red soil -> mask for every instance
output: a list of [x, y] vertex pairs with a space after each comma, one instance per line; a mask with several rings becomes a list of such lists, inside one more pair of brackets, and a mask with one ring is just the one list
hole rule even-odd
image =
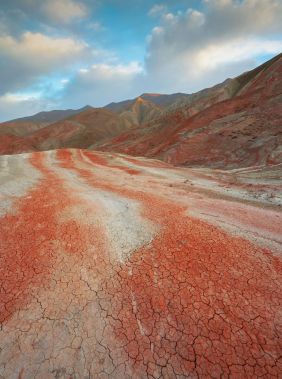
[[34, 146], [29, 141], [22, 137], [19, 137], [11, 135], [1, 135], [0, 138], [0, 155], [7, 154], [13, 154], [26, 152], [30, 152], [36, 150]]
[[[151, 244], [134, 253], [126, 265], [119, 265], [112, 270], [100, 287], [102, 309], [107, 315], [107, 336], [110, 340], [113, 333], [116, 337], [116, 344], [124, 349], [135, 376], [140, 378], [146, 372], [149, 377], [168, 377], [182, 376], [251, 378], [260, 376], [265, 377], [278, 377], [280, 372], [279, 359], [280, 344], [278, 315], [282, 298], [277, 282], [281, 283], [281, 261], [266, 250], [260, 248], [241, 238], [234, 237], [204, 222], [185, 216], [184, 212], [186, 208], [148, 193], [119, 188], [86, 170], [73, 166], [71, 154], [66, 151], [58, 151], [58, 157], [63, 167], [73, 168], [91, 186], [112, 192], [142, 202], [143, 216], [161, 226], [161, 230]], [[119, 358], [113, 351], [112, 358], [118, 362]]]
[[58, 248], [65, 250], [70, 254], [80, 254], [88, 244], [97, 244], [97, 237], [93, 238], [93, 233], [89, 233], [89, 229], [81, 227], [75, 219], [59, 223], [59, 215], [71, 206], [80, 203], [64, 186], [64, 181], [44, 165], [45, 153], [34, 153], [31, 157], [31, 164], [42, 173], [44, 178], [37, 187], [31, 190], [26, 197], [18, 201], [14, 206], [16, 210], [15, 214], [9, 213], [0, 219], [0, 234], [5, 237], [0, 239], [0, 323], [4, 322], [29, 301], [31, 293], [37, 288], [47, 285], [48, 280], [56, 265]]

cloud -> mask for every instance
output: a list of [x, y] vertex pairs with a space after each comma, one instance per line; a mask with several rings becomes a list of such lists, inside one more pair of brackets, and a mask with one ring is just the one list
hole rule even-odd
[[[0, 13], [0, 34], [5, 33], [17, 37], [27, 30], [60, 35], [74, 34], [82, 36], [88, 25], [93, 24], [98, 29], [98, 20], [94, 19], [93, 14], [98, 0], [46, 0], [42, 1], [34, 0], [10, 0], [1, 2]], [[100, 24], [100, 31], [102, 26]]]
[[53, 102], [43, 98], [38, 97], [38, 94], [10, 93], [0, 96], [0, 122], [31, 115], [39, 112], [43, 110], [50, 110], [56, 108], [56, 104]]
[[185, 13], [167, 13], [162, 16], [160, 24], [155, 27], [148, 39], [148, 47], [145, 65], [147, 73], [147, 85], [153, 90], [152, 86], [159, 91], [194, 91], [206, 86], [214, 84], [225, 79], [225, 75], [231, 76], [239, 74], [244, 69], [255, 67], [257, 57], [263, 54], [278, 54], [282, 49], [281, 38], [276, 36], [282, 32], [282, 26], [280, 16], [282, 12], [282, 2], [275, 0], [203, 0], [203, 10], [188, 9]]
[[39, 33], [25, 32], [18, 39], [8, 35], [0, 35], [0, 75], [1, 89], [0, 95], [6, 93], [7, 91], [12, 92], [19, 89], [25, 85], [29, 85], [42, 76], [50, 73], [55, 70], [59, 72], [74, 64], [77, 61], [89, 54], [87, 46], [84, 42], [78, 41], [71, 38], [66, 38], [52, 37]]
[[105, 30], [105, 27], [101, 24], [102, 23], [97, 21], [95, 22], [89, 22], [87, 25], [87, 29], [91, 30], [96, 32]]
[[164, 4], [156, 4], [149, 10], [148, 15], [151, 17], [156, 17], [161, 15], [167, 11], [167, 6]]
[[41, 8], [47, 17], [52, 21], [67, 24], [71, 22], [76, 19], [81, 19], [87, 16], [87, 9], [85, 4], [76, 1], [70, 0], [45, 0]]
[[87, 68], [81, 68], [74, 79], [65, 88], [65, 95], [64, 100], [71, 106], [77, 106], [79, 107], [89, 103], [98, 106], [102, 106], [112, 101], [119, 101], [131, 96], [135, 96], [141, 80], [143, 69], [139, 63], [134, 61], [125, 65], [119, 64], [95, 64]]
[[[168, 0], [164, 3], [155, 4], [147, 13], [153, 19], [148, 21], [150, 25], [155, 19], [155, 25], [147, 39], [147, 45], [143, 62], [128, 62], [118, 57], [118, 51], [112, 50], [105, 37], [101, 32], [107, 30], [92, 17], [89, 17], [95, 2], [90, 0], [48, 0], [41, 2], [34, 0], [11, 0], [3, 5], [0, 17], [0, 113], [2, 118], [10, 112], [12, 117], [29, 114], [52, 107], [77, 108], [86, 104], [101, 106], [109, 102], [133, 97], [143, 92], [193, 92], [217, 83], [255, 67], [261, 59], [281, 52], [282, 48], [282, 25], [279, 18], [282, 13], [282, 0], [203, 0], [198, 8], [184, 10], [183, 5], [188, 2], [180, 0], [176, 2]], [[94, 33], [99, 40], [90, 46], [76, 36], [80, 35], [90, 41]], [[37, 32], [26, 31], [32, 26]], [[177, 3], [181, 9], [176, 10]], [[37, 21], [31, 25], [31, 20]]]

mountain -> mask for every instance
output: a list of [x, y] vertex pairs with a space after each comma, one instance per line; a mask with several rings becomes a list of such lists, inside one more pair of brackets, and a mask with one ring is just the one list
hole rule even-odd
[[123, 118], [127, 120], [129, 124], [136, 125], [140, 125], [145, 124], [157, 117], [161, 115], [162, 109], [158, 106], [154, 104], [154, 102], [145, 99], [141, 96], [128, 103], [124, 104], [124, 106], [115, 109], [114, 111], [120, 115]]
[[104, 107], [106, 108], [119, 113], [127, 109], [133, 105], [139, 98], [140, 101], [140, 99], [151, 102], [153, 104], [159, 107], [159, 108], [163, 108], [168, 106], [182, 99], [184, 99], [192, 95], [190, 95], [182, 93], [168, 94], [149, 93], [145, 93], [134, 99], [128, 100], [127, 100], [115, 103], [114, 102], [107, 105]]
[[81, 108], [74, 110], [75, 109], [60, 110], [56, 110], [46, 111], [40, 112], [32, 116], [29, 116], [18, 119], [11, 121], [30, 121], [46, 123], [50, 124], [63, 119], [82, 112], [86, 110], [92, 109], [92, 107], [88, 105]]
[[154, 104], [163, 108], [173, 104], [178, 101], [183, 100], [191, 96], [192, 95], [182, 93], [166, 94], [149, 93], [145, 93], [139, 96], [145, 100], [148, 100], [154, 103]]
[[[217, 85], [189, 95], [180, 93], [169, 95], [149, 93], [143, 94], [136, 98], [117, 103], [112, 103], [103, 108], [96, 109], [92, 108], [81, 109], [81, 112], [47, 125], [30, 124], [25, 126], [26, 119], [19, 121], [14, 125], [0, 124], [0, 153], [5, 154], [59, 148], [85, 148], [157, 158], [176, 165], [200, 167], [233, 168], [280, 163], [282, 159], [280, 147], [282, 142], [281, 135], [282, 112], [281, 108], [282, 80], [282, 58], [280, 54], [257, 68], [232, 79], [228, 79]], [[63, 115], [58, 110], [53, 113], [34, 115], [31, 122], [39, 123]]]
[[[89, 106], [76, 110], [41, 112], [33, 116], [7, 122], [0, 124], [0, 154], [9, 154], [32, 151], [53, 149], [61, 147], [75, 147], [86, 148], [94, 144], [100, 143], [105, 140], [112, 137], [126, 132], [135, 126], [140, 126], [147, 123], [161, 115], [164, 106], [183, 96], [182, 94], [168, 95], [156, 95], [144, 94], [135, 99], [109, 105], [103, 108], [93, 108]], [[153, 97], [154, 101], [148, 100]]]
[[32, 146], [36, 146], [37, 150], [47, 150], [65, 147], [76, 147], [87, 148], [92, 142], [100, 142], [110, 137], [118, 135], [129, 130], [130, 126], [128, 126], [127, 120], [125, 120], [121, 117], [107, 109], [99, 109], [89, 108], [89, 109], [68, 118], [52, 124], [31, 134], [27, 139]]
[[164, 113], [165, 109], [178, 101], [184, 100], [190, 96], [185, 94], [179, 93], [169, 95], [165, 94], [155, 94], [145, 93], [134, 99], [122, 101], [122, 102], [108, 104], [105, 108], [109, 109], [127, 119], [131, 124], [140, 125], [146, 124], [155, 119], [159, 117]]
[[135, 128], [127, 133], [109, 140], [101, 146], [94, 145], [93, 148], [108, 151], [114, 151], [128, 154], [155, 157], [177, 165], [196, 166], [206, 166], [218, 168], [232, 168], [265, 164], [273, 164], [280, 163], [282, 159], [281, 153], [282, 135], [281, 131], [282, 117], [282, 58], [281, 54], [255, 69], [234, 79], [228, 79], [223, 83], [212, 88], [201, 91], [188, 97], [176, 104], [171, 105], [160, 118], [154, 120], [145, 128]]
[[93, 108], [89, 106], [84, 107], [76, 110], [71, 109], [65, 110], [56, 110], [40, 112], [32, 116], [24, 117], [1, 123], [0, 124], [0, 135], [26, 136], [50, 124], [84, 111]]
[[15, 154], [27, 152], [35, 151], [37, 150], [36, 146], [33, 146], [30, 141], [26, 138], [15, 135], [9, 134], [2, 134], [4, 135], [0, 135], [0, 155], [7, 154]]

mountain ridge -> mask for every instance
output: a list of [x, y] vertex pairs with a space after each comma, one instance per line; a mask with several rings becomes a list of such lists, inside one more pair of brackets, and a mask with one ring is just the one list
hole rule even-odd
[[57, 148], [86, 148], [117, 152], [161, 159], [176, 165], [201, 166], [209, 165], [220, 168], [227, 167], [239, 167], [270, 162], [280, 162], [279, 144], [280, 140], [279, 126], [281, 122], [281, 102], [275, 98], [282, 94], [281, 85], [282, 55], [280, 54], [252, 70], [213, 86], [192, 94], [175, 93], [170, 95], [153, 93], [144, 93], [133, 99], [109, 104], [102, 108], [85, 107], [80, 112], [50, 124], [27, 129], [27, 133], [11, 135], [1, 132], [4, 124], [0, 124], [0, 132], [2, 136], [0, 143], [0, 153], [7, 154]]

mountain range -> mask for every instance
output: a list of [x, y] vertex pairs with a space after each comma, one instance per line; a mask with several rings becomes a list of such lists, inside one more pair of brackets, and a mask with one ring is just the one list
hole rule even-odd
[[221, 168], [232, 168], [281, 162], [281, 131], [282, 55], [280, 54], [257, 68], [215, 86], [190, 95], [181, 93], [169, 95], [163, 94], [146, 93], [134, 99], [109, 104], [103, 108], [94, 108], [89, 106], [76, 110], [42, 112], [32, 116], [6, 122], [0, 124], [0, 154], [7, 154], [46, 150], [58, 148], [80, 148], [110, 151], [156, 158], [178, 165], [191, 166], [206, 166]]

